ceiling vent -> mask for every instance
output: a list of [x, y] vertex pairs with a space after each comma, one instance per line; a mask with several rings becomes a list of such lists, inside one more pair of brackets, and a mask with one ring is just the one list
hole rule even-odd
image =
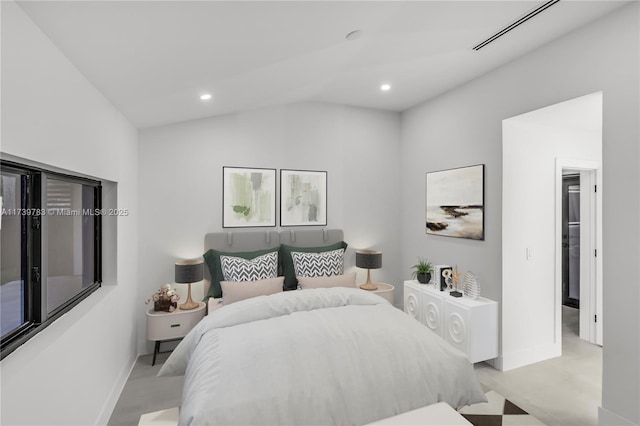
[[499, 38], [537, 15], [560, 1], [561, 0], [553, 0], [542, 3], [538, 6], [526, 14], [504, 28], [480, 43], [473, 47], [473, 50], [477, 51]]

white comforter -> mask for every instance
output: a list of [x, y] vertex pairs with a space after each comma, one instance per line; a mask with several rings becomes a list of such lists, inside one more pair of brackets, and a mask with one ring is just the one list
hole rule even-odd
[[186, 374], [179, 421], [180, 425], [208, 425], [363, 424], [441, 401], [457, 407], [484, 401], [484, 395], [471, 365], [462, 353], [422, 325], [378, 296], [358, 289], [334, 288], [286, 292], [242, 301], [221, 308], [206, 317], [186, 336], [162, 367], [160, 375]]

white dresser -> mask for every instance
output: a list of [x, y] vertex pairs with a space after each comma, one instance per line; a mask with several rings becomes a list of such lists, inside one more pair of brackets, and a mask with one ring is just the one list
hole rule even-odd
[[497, 302], [484, 298], [473, 299], [465, 296], [457, 298], [450, 295], [448, 291], [440, 291], [430, 284], [421, 284], [416, 281], [404, 281], [404, 311], [431, 329], [452, 345], [467, 354], [469, 360], [474, 363], [498, 357], [498, 306]]

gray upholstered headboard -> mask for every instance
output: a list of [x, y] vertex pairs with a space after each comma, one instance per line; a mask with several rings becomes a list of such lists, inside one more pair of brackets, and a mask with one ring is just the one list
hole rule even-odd
[[333, 229], [328, 230], [324, 229], [305, 229], [303, 230], [280, 230], [280, 243], [300, 247], [309, 247], [329, 245], [344, 240], [343, 230]]
[[344, 238], [343, 231], [336, 229], [306, 229], [302, 230], [283, 230], [278, 232], [274, 230], [262, 231], [236, 231], [209, 233], [205, 235], [204, 244], [204, 248], [205, 252], [210, 249], [233, 252], [250, 251], [278, 247], [281, 243], [294, 246], [303, 247], [318, 246], [327, 245], [342, 241]]
[[[281, 244], [285, 244], [300, 247], [305, 247], [324, 246], [343, 241], [344, 235], [342, 230], [334, 229], [304, 229], [300, 230], [294, 229], [277, 231], [273, 230], [251, 231], [234, 231], [211, 233], [206, 234], [204, 240], [204, 253], [211, 249], [229, 252], [235, 252], [252, 251], [277, 247]], [[210, 275], [207, 267], [205, 267], [205, 283], [204, 294], [207, 294], [210, 283]]]
[[280, 245], [279, 232], [272, 230], [267, 231], [239, 231], [227, 232], [209, 233], [205, 235], [204, 246], [205, 252], [210, 249], [233, 252], [258, 250], [272, 248], [276, 247]]

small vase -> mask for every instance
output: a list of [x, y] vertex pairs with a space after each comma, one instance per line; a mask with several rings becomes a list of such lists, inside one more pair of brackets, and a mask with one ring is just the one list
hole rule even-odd
[[417, 274], [416, 277], [419, 283], [424, 284], [428, 284], [431, 279], [431, 273], [428, 273], [424, 274]]
[[469, 271], [465, 273], [463, 280], [463, 289], [464, 295], [470, 297], [474, 299], [478, 298], [480, 294], [480, 285], [478, 282], [476, 276], [471, 272]]

